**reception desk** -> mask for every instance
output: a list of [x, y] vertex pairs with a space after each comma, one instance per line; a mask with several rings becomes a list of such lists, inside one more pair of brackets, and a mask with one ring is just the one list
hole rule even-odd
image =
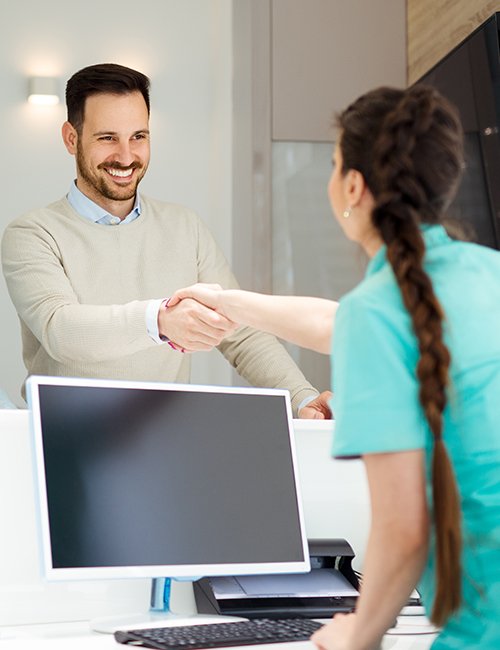
[[[28, 413], [24, 410], [0, 410], [0, 520], [3, 526], [0, 541], [0, 650], [11, 648], [62, 648], [66, 650], [117, 647], [112, 637], [94, 634], [89, 631], [88, 621], [95, 617], [119, 615], [148, 609], [150, 594], [150, 580], [122, 580], [46, 583], [39, 572], [39, 552]], [[354, 567], [361, 570], [369, 525], [369, 500], [362, 461], [335, 461], [329, 455], [333, 430], [333, 422], [305, 421], [295, 420], [294, 425], [306, 530], [309, 538], [345, 538], [355, 551]], [[188, 613], [196, 611], [191, 584], [173, 582], [171, 609]], [[383, 648], [427, 648], [430, 644], [430, 636], [388, 636]], [[300, 650], [299, 645], [313, 647], [308, 643], [295, 644], [294, 649]]]

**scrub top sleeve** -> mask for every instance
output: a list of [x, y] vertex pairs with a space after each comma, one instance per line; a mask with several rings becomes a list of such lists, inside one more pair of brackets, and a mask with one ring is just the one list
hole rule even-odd
[[333, 442], [333, 455], [337, 457], [354, 457], [367, 453], [395, 452], [423, 448], [426, 444], [428, 429], [418, 398], [419, 386], [415, 370], [418, 357], [417, 343], [406, 311], [393, 305], [374, 306], [372, 301], [360, 299], [353, 294], [342, 301], [337, 312], [332, 357], [333, 407], [336, 421]]

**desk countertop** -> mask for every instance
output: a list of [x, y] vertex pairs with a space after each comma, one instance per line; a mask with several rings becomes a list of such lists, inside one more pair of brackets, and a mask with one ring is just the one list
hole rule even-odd
[[[116, 643], [112, 634], [102, 634], [91, 632], [87, 622], [76, 622], [74, 623], [61, 623], [38, 625], [27, 625], [15, 627], [0, 627], [0, 650], [101, 650], [131, 647]], [[393, 634], [385, 636], [382, 646], [383, 650], [428, 650], [436, 635], [430, 634]], [[260, 647], [266, 650], [285, 650], [311, 650], [315, 646], [307, 641], [284, 644], [270, 644]], [[405, 621], [401, 621], [402, 628], [411, 624], [411, 617], [404, 617]]]

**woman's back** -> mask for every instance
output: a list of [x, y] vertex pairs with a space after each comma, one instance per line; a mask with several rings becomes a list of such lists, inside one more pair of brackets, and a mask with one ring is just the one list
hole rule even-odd
[[[447, 247], [437, 248], [426, 266], [445, 314], [445, 337], [452, 359], [450, 370], [451, 384], [444, 419], [444, 437], [456, 477], [461, 499], [463, 547], [462, 563], [463, 573], [463, 606], [461, 615], [449, 620], [446, 633], [436, 643], [436, 647], [500, 648], [500, 253], [477, 246], [456, 242]], [[452, 646], [452, 638], [460, 639], [460, 645]]]
[[[471, 244], [451, 240], [440, 225], [423, 228], [426, 245], [425, 266], [445, 315], [444, 328], [445, 342], [451, 354], [450, 383], [444, 417], [443, 435], [457, 480], [461, 500], [463, 544], [463, 606], [458, 616], [450, 617], [443, 634], [436, 642], [435, 648], [500, 648], [500, 252]], [[432, 505], [430, 469], [434, 442], [418, 398], [419, 384], [416, 374], [419, 351], [413, 328], [391, 268], [382, 249], [370, 262], [365, 280], [341, 301], [335, 330], [333, 355], [335, 410], [337, 419], [335, 455], [398, 451], [422, 447], [426, 449], [428, 464], [428, 499]], [[434, 601], [435, 587], [434, 540], [432, 536], [428, 563], [420, 586], [428, 609]]]

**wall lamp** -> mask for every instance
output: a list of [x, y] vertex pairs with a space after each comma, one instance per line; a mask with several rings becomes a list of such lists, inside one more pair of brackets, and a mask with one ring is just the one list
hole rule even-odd
[[60, 100], [59, 89], [59, 80], [55, 77], [30, 77], [28, 85], [28, 102], [34, 104], [39, 105], [52, 106], [58, 104]]

